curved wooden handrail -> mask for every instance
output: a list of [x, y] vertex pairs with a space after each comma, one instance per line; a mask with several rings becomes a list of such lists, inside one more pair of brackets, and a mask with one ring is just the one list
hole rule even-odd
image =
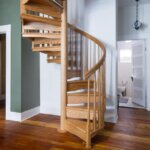
[[87, 79], [93, 74], [98, 70], [96, 69], [99, 69], [103, 64], [105, 60], [106, 54], [106, 49], [103, 43], [96, 38], [89, 34], [79, 29], [68, 23], [68, 27], [84, 36], [94, 42], [96, 43], [94, 44], [96, 44], [102, 49], [103, 53], [102, 57], [100, 59], [97, 64], [94, 65], [89, 71], [84, 74], [85, 79]]

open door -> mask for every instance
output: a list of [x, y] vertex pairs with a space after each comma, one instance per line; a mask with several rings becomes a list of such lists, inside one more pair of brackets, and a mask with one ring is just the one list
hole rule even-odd
[[133, 74], [131, 78], [133, 83], [133, 87], [132, 90], [133, 88], [132, 102], [133, 102], [141, 106], [145, 107], [146, 95], [146, 88], [145, 84], [146, 84], [145, 70], [146, 66], [145, 68], [146, 63], [145, 58], [146, 58], [145, 55], [145, 41], [143, 40], [137, 40], [136, 42], [135, 40], [132, 46], [132, 58], [133, 70]]

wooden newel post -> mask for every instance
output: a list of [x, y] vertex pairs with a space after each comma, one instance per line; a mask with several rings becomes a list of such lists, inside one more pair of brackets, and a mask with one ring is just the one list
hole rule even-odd
[[62, 18], [61, 16], [62, 20], [61, 31], [62, 32], [61, 43], [61, 126], [60, 130], [63, 131], [65, 131], [65, 127], [66, 113], [67, 96], [67, 0], [63, 0], [63, 7]]

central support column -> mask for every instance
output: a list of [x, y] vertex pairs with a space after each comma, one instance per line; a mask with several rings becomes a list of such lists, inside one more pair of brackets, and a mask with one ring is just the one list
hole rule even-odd
[[61, 41], [61, 126], [60, 130], [63, 131], [65, 131], [65, 127], [66, 113], [67, 97], [67, 0], [64, 0], [63, 3], [62, 21], [61, 30], [62, 34]]

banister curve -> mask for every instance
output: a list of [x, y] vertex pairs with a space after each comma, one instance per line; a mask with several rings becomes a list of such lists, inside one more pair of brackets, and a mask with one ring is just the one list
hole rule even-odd
[[103, 43], [96, 38], [84, 31], [80, 30], [80, 29], [75, 27], [72, 25], [68, 23], [68, 27], [77, 32], [83, 35], [87, 38], [94, 42], [96, 43], [94, 44], [96, 44], [101, 48], [103, 52], [102, 56], [99, 60], [89, 71], [84, 74], [85, 79], [88, 79], [91, 75], [97, 71], [97, 69], [99, 69], [103, 64], [105, 60], [106, 56], [106, 49]]

